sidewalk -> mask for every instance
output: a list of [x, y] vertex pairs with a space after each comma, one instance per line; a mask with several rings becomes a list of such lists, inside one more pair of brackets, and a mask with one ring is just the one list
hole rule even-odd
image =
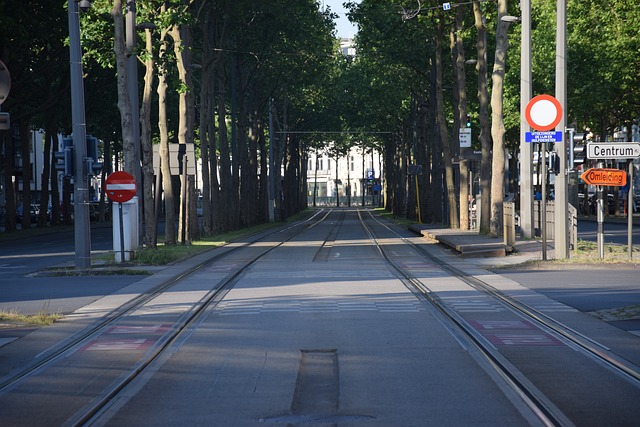
[[[475, 264], [482, 264], [503, 265], [520, 263], [530, 260], [542, 260], [542, 239], [524, 239], [517, 237], [514, 247], [507, 246], [502, 238], [493, 237], [479, 234], [478, 230], [464, 230], [447, 228], [437, 224], [413, 224], [408, 226], [409, 230], [426, 238], [451, 248], [465, 258], [475, 258]], [[627, 224], [629, 220], [625, 217], [618, 217], [606, 216], [603, 223], [610, 223]], [[547, 258], [553, 260], [554, 240], [547, 240]], [[586, 221], [597, 222], [597, 216], [579, 216], [578, 221]], [[634, 228], [640, 226], [640, 214], [634, 214], [632, 220]], [[487, 259], [482, 262], [482, 258]]]
[[[479, 234], [478, 230], [471, 230], [465, 231], [457, 229], [446, 228], [440, 225], [418, 224], [408, 225], [409, 230], [426, 238], [452, 248], [464, 258], [474, 258], [474, 263], [479, 264], [502, 265], [517, 264], [532, 260], [542, 260], [542, 242], [534, 239], [526, 240], [517, 238], [514, 247], [506, 246], [503, 239]], [[547, 241], [547, 256], [552, 259], [553, 253], [553, 241]]]

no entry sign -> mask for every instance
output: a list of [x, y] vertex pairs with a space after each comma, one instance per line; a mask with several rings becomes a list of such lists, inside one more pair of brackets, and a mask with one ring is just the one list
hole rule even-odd
[[559, 123], [562, 117], [562, 108], [559, 101], [555, 98], [549, 95], [538, 95], [530, 100], [525, 110], [525, 117], [529, 125], [534, 129], [538, 131], [548, 131], [554, 129]]
[[136, 195], [137, 186], [134, 177], [125, 171], [116, 171], [108, 176], [105, 182], [107, 195], [112, 201], [122, 203], [129, 201]]

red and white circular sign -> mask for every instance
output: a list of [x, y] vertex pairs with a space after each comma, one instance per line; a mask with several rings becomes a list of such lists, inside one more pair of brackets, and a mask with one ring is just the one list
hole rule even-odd
[[559, 123], [562, 117], [562, 107], [557, 99], [549, 95], [538, 95], [530, 100], [525, 109], [525, 117], [529, 125], [534, 129], [538, 131], [548, 131], [554, 129]]
[[109, 175], [106, 180], [105, 183], [106, 194], [112, 201], [122, 203], [129, 201], [136, 195], [137, 188], [135, 180], [129, 173], [122, 171], [116, 171]]

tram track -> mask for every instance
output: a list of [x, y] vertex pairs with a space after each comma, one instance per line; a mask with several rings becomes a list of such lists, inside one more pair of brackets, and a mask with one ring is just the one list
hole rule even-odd
[[393, 255], [387, 252], [372, 229], [366, 222], [374, 221], [378, 227], [382, 227], [409, 246], [424, 258], [436, 264], [441, 269], [477, 291], [493, 299], [520, 317], [535, 324], [541, 329], [556, 336], [568, 345], [621, 377], [635, 387], [640, 388], [640, 372], [637, 366], [612, 353], [609, 348], [535, 308], [497, 289], [487, 282], [456, 267], [443, 258], [410, 241], [382, 222], [367, 211], [368, 219], [362, 218], [362, 211], [357, 212], [363, 226], [385, 260], [409, 288], [423, 297], [432, 304], [445, 319], [455, 326], [455, 330], [463, 335], [482, 355], [488, 363], [510, 388], [516, 392], [544, 425], [555, 426], [574, 425], [567, 416], [515, 366], [478, 332], [468, 321], [423, 282], [415, 277], [394, 259]]
[[[224, 247], [190, 268], [168, 279], [111, 310], [96, 321], [54, 346], [40, 353], [32, 362], [9, 373], [0, 380], [0, 396], [16, 387], [21, 383], [74, 353], [93, 340], [154, 300], [169, 292], [182, 282], [207, 267], [222, 261], [235, 254], [254, 246], [258, 247], [259, 252], [240, 265], [236, 265], [233, 270], [190, 307], [179, 318], [142, 358], [126, 373], [120, 376], [116, 382], [103, 391], [88, 405], [68, 419], [65, 425], [85, 425], [137, 377], [176, 342], [186, 329], [195, 323], [205, 310], [220, 301], [250, 266], [273, 250], [327, 219], [332, 211], [323, 209], [316, 212], [308, 219], [286, 227], [255, 234], [249, 241]], [[268, 239], [285, 232], [271, 243]]]
[[[166, 353], [180, 340], [182, 335], [196, 325], [207, 309], [215, 309], [215, 307], [242, 277], [250, 267], [271, 252], [313, 227], [326, 220], [331, 213], [330, 209], [324, 216], [317, 213], [312, 217], [321, 216], [316, 222], [311, 223], [264, 250], [258, 255], [254, 256], [235, 271], [227, 276], [218, 286], [207, 293], [191, 311], [183, 316], [174, 329], [156, 349], [138, 362], [137, 366], [128, 373], [124, 378], [98, 398], [71, 418], [66, 425], [73, 426], [86, 426], [91, 425], [105, 412], [109, 410], [110, 406], [115, 400], [118, 395], [149, 367]], [[333, 229], [339, 229], [344, 219], [344, 212]], [[273, 236], [274, 232], [265, 237]], [[326, 239], [322, 246], [327, 243]]]
[[[606, 359], [618, 359], [606, 347], [533, 307], [509, 295], [466, 269], [403, 236], [396, 229], [381, 221], [368, 210], [317, 211], [305, 222], [256, 236], [247, 242], [230, 246], [222, 253], [218, 252], [170, 279], [113, 310], [60, 345], [39, 357], [41, 361], [0, 382], [0, 396], [18, 388], [18, 395], [31, 390], [20, 383], [32, 375], [37, 376], [54, 364], [53, 370], [66, 373], [68, 368], [90, 366], [94, 373], [78, 379], [89, 389], [89, 383], [105, 374], [108, 379], [85, 393], [81, 400], [75, 399], [74, 408], [60, 411], [61, 421], [47, 420], [55, 424], [74, 426], [107, 424], [118, 416], [121, 409], [130, 407], [136, 396], [156, 374], [165, 371], [168, 363], [175, 363], [173, 356], [189, 354], [183, 346], [213, 317], [231, 315], [229, 310], [224, 315], [226, 295], [233, 290], [227, 299], [243, 302], [235, 293], [255, 278], [244, 276], [250, 272], [257, 278], [265, 268], [259, 261], [271, 266], [284, 253], [278, 252], [266, 259], [267, 255], [289, 243], [288, 255], [300, 250], [300, 256], [312, 265], [318, 262], [318, 272], [322, 278], [331, 277], [336, 272], [347, 285], [354, 278], [370, 277], [368, 272], [364, 275], [347, 271], [352, 263], [367, 263], [385, 272], [379, 278], [390, 277], [406, 293], [400, 282], [418, 297], [417, 306], [431, 304], [435, 310], [427, 309], [494, 381], [521, 414], [534, 425], [565, 426], [574, 424], [571, 415], [515, 361], [473, 325], [469, 316], [459, 311], [441, 291], [444, 287], [429, 281], [427, 270], [442, 270], [435, 276], [450, 282], [457, 281], [465, 284], [468, 293], [480, 293], [502, 305], [508, 311], [561, 340], [568, 350], [588, 354], [586, 347], [594, 348], [590, 358], [614, 372], [614, 367], [606, 364]], [[145, 322], [159, 324], [167, 329], [148, 347], [134, 356], [119, 349], [116, 359], [111, 359], [106, 351], [91, 353], [86, 348], [106, 337], [113, 328], [141, 327]], [[295, 294], [286, 304], [275, 299], [264, 305], [264, 312], [294, 311], [301, 294]], [[361, 295], [369, 295], [367, 291], [357, 296], [364, 301], [348, 301], [337, 307], [370, 310], [373, 305]], [[640, 388], [635, 378], [636, 368], [626, 364], [626, 370], [615, 370], [618, 376]], [[260, 306], [265, 297], [252, 294], [247, 300], [252, 307]], [[320, 300], [319, 310], [331, 312], [333, 302]], [[357, 233], [345, 226], [345, 218], [362, 227]], [[37, 380], [42, 383], [54, 380], [55, 376], [46, 374]], [[325, 225], [308, 235], [302, 234], [320, 224]], [[285, 256], [286, 262], [299, 259], [297, 254]], [[311, 277], [308, 270], [297, 277]], [[412, 324], [413, 328], [424, 328], [423, 324]], [[162, 306], [169, 309], [153, 311]], [[511, 346], [512, 353], [520, 351]], [[358, 219], [353, 222], [355, 211]]]

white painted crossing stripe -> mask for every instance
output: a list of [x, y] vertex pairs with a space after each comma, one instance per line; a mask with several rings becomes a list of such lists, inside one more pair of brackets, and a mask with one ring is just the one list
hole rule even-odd
[[258, 302], [254, 301], [250, 303], [234, 302], [224, 302], [218, 305], [219, 314], [223, 316], [236, 315], [252, 315], [264, 313], [285, 313], [290, 312], [303, 313], [320, 313], [324, 312], [329, 313], [364, 311], [370, 312], [374, 311], [388, 313], [412, 313], [424, 311], [423, 303], [417, 301], [395, 302], [379, 302], [365, 303], [332, 301], [319, 303], [312, 303], [301, 301], [293, 301], [287, 304], [280, 303]]

